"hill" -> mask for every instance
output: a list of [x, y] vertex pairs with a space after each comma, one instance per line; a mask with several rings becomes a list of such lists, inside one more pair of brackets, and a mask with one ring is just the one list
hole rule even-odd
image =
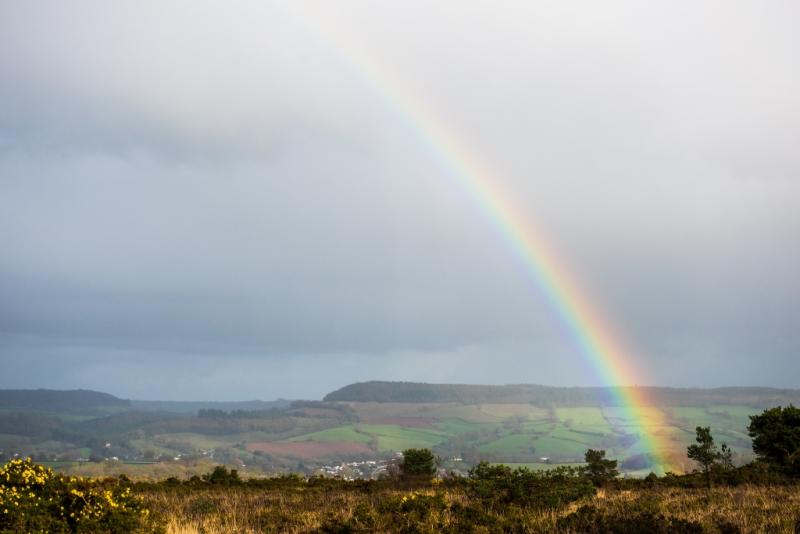
[[132, 403], [128, 400], [121, 399], [109, 394], [90, 390], [58, 390], [39, 389], [35, 390], [0, 390], [0, 410], [27, 410], [58, 413], [94, 413], [111, 410], [129, 409]]
[[[371, 381], [351, 384], [326, 395], [323, 400], [333, 402], [427, 403], [491, 404], [510, 404], [525, 403], [543, 407], [554, 406], [621, 406], [619, 391], [632, 388], [582, 387], [558, 387], [526, 384], [502, 385], [430, 384], [426, 383]], [[756, 387], [733, 387], [706, 389], [692, 388], [639, 387], [637, 398], [646, 398], [649, 406], [693, 406], [713, 404], [730, 404], [765, 407], [791, 403], [800, 404], [800, 390]]]

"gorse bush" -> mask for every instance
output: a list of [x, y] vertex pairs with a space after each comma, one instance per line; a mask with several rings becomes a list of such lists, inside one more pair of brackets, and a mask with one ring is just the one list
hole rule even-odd
[[32, 533], [101, 533], [156, 532], [157, 528], [140, 498], [133, 495], [129, 486], [117, 479], [97, 481], [57, 474], [50, 469], [27, 460], [12, 460], [0, 468], [0, 532], [5, 533], [27, 532]]

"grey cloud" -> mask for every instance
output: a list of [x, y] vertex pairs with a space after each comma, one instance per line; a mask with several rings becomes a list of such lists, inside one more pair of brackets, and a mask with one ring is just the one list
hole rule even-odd
[[[671, 385], [760, 384], [798, 387], [798, 339], [800, 162], [795, 154], [800, 126], [795, 3], [708, 2], [514, 3], [464, 2], [379, 4], [355, 1], [336, 5], [247, 2], [222, 7], [212, 2], [86, 2], [75, 4], [5, 2], [0, 9], [0, 361], [0, 387], [89, 387], [137, 397], [192, 397], [198, 383], [210, 398], [319, 396], [354, 379], [593, 384], [599, 379], [531, 276], [413, 128], [302, 11], [332, 25], [395, 73], [496, 172], [503, 186], [541, 227], [582, 285], [631, 344], [653, 382]], [[134, 384], [117, 384], [126, 376], [138, 377]]]

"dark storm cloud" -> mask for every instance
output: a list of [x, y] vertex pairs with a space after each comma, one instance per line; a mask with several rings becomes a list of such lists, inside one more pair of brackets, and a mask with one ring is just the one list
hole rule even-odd
[[[382, 379], [593, 384], [597, 378], [525, 269], [409, 125], [356, 72], [336, 47], [281, 3], [79, 3], [5, 2], [0, 11], [0, 387], [88, 387], [136, 397], [213, 398], [318, 396], [351, 380]], [[741, 2], [587, 3], [400, 3], [351, 2], [336, 8], [311, 2], [307, 8], [365, 46], [426, 100], [504, 180], [504, 185], [539, 223], [610, 320], [620, 327], [655, 382], [671, 385], [761, 384], [798, 387], [798, 265], [800, 89], [794, 4]]]

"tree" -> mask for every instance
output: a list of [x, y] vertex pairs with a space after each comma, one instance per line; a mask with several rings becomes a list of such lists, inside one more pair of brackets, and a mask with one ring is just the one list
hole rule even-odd
[[400, 465], [401, 474], [405, 477], [422, 477], [431, 478], [436, 472], [436, 459], [432, 452], [428, 449], [412, 449], [403, 450], [403, 459]]
[[223, 465], [216, 465], [212, 472], [202, 475], [203, 480], [212, 484], [220, 484], [225, 485], [236, 484], [241, 482], [237, 469], [231, 469], [230, 471]]
[[585, 473], [595, 486], [599, 487], [618, 476], [619, 473], [617, 469], [618, 461], [605, 459], [606, 450], [598, 450], [588, 449], [585, 454], [585, 460], [587, 464], [584, 468]]
[[722, 443], [717, 464], [720, 468], [726, 471], [732, 470], [734, 468], [733, 459], [733, 452], [726, 443]]
[[767, 409], [760, 415], [750, 416], [751, 423], [748, 427], [748, 434], [752, 438], [753, 450], [759, 458], [774, 467], [793, 475], [800, 475], [800, 409], [790, 404], [787, 408], [778, 407]]
[[690, 445], [687, 449], [687, 456], [700, 464], [706, 479], [707, 486], [711, 488], [711, 480], [712, 470], [717, 466], [725, 468], [732, 466], [732, 452], [727, 445], [723, 443], [721, 450], [717, 447], [715, 443], [709, 427], [704, 427], [696, 426], [696, 445]]

